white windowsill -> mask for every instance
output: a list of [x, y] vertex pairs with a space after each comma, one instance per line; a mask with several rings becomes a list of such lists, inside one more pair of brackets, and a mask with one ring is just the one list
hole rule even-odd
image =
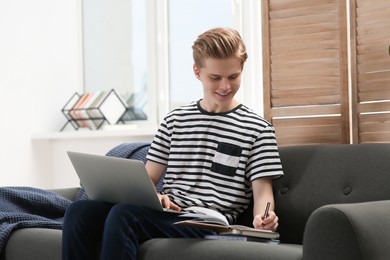
[[153, 137], [156, 133], [157, 128], [147, 127], [143, 127], [141, 128], [121, 126], [115, 126], [110, 129], [98, 130], [87, 130], [89, 129], [84, 130], [57, 132], [39, 133], [33, 134], [31, 138], [33, 141], [46, 140], [76, 139], [96, 138], [122, 137], [143, 137], [141, 136], [149, 137]]

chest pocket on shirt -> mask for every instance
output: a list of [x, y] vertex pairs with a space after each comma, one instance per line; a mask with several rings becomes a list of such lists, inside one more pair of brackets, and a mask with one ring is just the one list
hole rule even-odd
[[213, 172], [221, 174], [230, 176], [234, 176], [236, 172], [239, 162], [241, 156], [242, 148], [239, 146], [234, 145], [226, 143], [219, 143], [217, 149], [217, 150], [214, 156], [213, 162], [210, 169]]

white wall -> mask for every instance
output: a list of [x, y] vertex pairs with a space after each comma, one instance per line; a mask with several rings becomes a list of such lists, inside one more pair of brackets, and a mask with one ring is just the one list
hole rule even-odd
[[[36, 164], [35, 172], [39, 173], [46, 172], [47, 176], [38, 175], [34, 175], [40, 177], [39, 182], [34, 186], [49, 188], [59, 188], [74, 187], [79, 185], [79, 180], [72, 165], [71, 164], [66, 152], [69, 151], [74, 151], [97, 154], [104, 155], [111, 149], [119, 144], [126, 142], [150, 142], [157, 130], [153, 128], [143, 128], [141, 129], [128, 129], [113, 131], [81, 131], [62, 133], [56, 133], [37, 135], [33, 137], [32, 146], [34, 151], [40, 151], [35, 153], [34, 159]], [[42, 181], [44, 176], [45, 182]]]
[[[65, 122], [61, 109], [74, 92], [83, 93], [81, 21], [81, 0], [0, 0], [0, 149], [0, 186], [29, 186], [45, 188], [58, 188], [78, 185], [78, 180], [66, 154], [67, 150], [104, 154], [112, 147], [123, 142], [140, 141], [150, 141], [156, 129], [142, 128], [131, 131], [126, 130], [113, 133], [104, 133], [104, 131], [94, 131], [89, 133], [57, 134]], [[246, 91], [243, 95], [245, 103], [256, 110], [261, 110], [262, 106], [260, 89], [261, 76], [257, 75], [259, 68], [253, 65], [246, 67], [253, 78], [253, 86], [245, 86]], [[260, 35], [258, 31], [261, 26], [253, 26], [253, 22], [243, 21], [244, 37], [248, 41], [249, 49], [260, 46], [261, 40], [254, 38], [247, 38], [247, 35]], [[251, 4], [245, 12], [252, 13], [254, 17], [259, 14], [259, 1], [253, 0], [246, 2]], [[259, 50], [251, 52], [256, 55]]]
[[48, 157], [47, 151], [42, 147], [34, 146], [31, 140], [32, 134], [39, 132], [58, 131], [65, 122], [60, 112], [67, 99], [76, 91], [82, 91], [82, 86], [80, 54], [79, 0], [0, 0], [0, 118], [1, 122], [0, 133], [0, 186], [23, 185], [44, 187], [51, 185], [49, 169], [36, 164], [37, 158]]

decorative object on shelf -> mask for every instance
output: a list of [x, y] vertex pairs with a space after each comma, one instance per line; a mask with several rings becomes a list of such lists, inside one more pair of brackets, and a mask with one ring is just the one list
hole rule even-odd
[[139, 120], [147, 120], [147, 115], [144, 110], [147, 104], [147, 92], [145, 91], [139, 91], [141, 92], [131, 93], [127, 93], [123, 98], [127, 105], [127, 110], [120, 120], [120, 122], [125, 123], [130, 121]]
[[124, 115], [128, 108], [125, 101], [123, 99], [113, 88], [109, 91], [97, 91], [94, 93], [85, 93], [81, 95], [75, 92], [62, 109], [62, 112], [67, 120], [66, 124], [62, 127], [61, 132], [70, 124], [77, 130], [80, 128], [87, 128], [93, 130], [100, 129], [103, 124], [117, 124]]

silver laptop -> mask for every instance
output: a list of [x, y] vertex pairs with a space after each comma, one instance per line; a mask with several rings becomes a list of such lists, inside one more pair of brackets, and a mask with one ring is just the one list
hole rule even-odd
[[147, 173], [143, 162], [135, 160], [97, 155], [68, 151], [68, 155], [79, 177], [82, 186], [90, 199], [113, 203], [128, 203], [149, 208], [155, 210], [161, 211], [165, 210], [162, 206], [158, 198], [155, 187]]

